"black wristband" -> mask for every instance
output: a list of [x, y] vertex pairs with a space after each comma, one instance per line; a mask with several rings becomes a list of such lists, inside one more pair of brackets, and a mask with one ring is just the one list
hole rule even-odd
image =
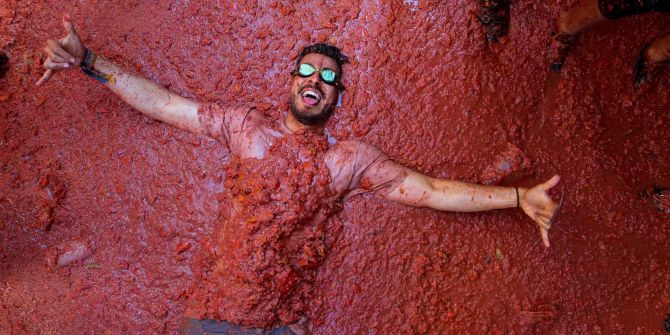
[[108, 75], [94, 69], [96, 57], [95, 53], [89, 48], [87, 48], [85, 56], [81, 64], [81, 68], [84, 73], [88, 76], [104, 84], [110, 81], [113, 83], [115, 82], [113, 75]]
[[520, 207], [520, 203], [519, 194], [518, 187], [515, 187], [516, 195], [516, 200], [517, 204], [516, 206], [517, 208]]
[[90, 64], [93, 53], [91, 49], [87, 48], [86, 51], [85, 57], [83, 58], [81, 63], [80, 66], [85, 68], [89, 68], [89, 70], [92, 66], [92, 64]]

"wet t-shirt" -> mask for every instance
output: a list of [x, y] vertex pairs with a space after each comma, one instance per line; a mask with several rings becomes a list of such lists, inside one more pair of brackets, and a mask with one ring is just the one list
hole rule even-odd
[[[407, 173], [405, 168], [389, 159], [381, 150], [374, 146], [358, 140], [340, 141], [329, 148], [324, 158], [326, 164], [330, 172], [331, 179], [331, 188], [340, 195], [353, 195], [363, 192], [374, 191], [378, 192], [391, 191]], [[273, 125], [271, 121], [251, 105], [247, 105], [223, 107], [217, 104], [209, 104], [201, 107], [199, 111], [199, 118], [202, 127], [207, 135], [219, 140], [228, 147], [233, 155], [237, 155], [242, 158], [263, 158], [269, 148], [277, 139], [287, 135], [301, 135], [293, 134], [281, 120]]]
[[247, 327], [267, 328], [280, 324], [291, 324], [304, 314], [312, 298], [316, 270], [327, 253], [327, 239], [329, 220], [339, 207], [338, 199], [364, 192], [387, 193], [406, 176], [406, 169], [392, 161], [377, 148], [360, 141], [342, 141], [331, 145], [323, 133], [310, 130], [293, 133], [280, 121], [273, 123], [258, 110], [250, 106], [223, 107], [214, 103], [200, 107], [199, 119], [205, 133], [225, 144], [231, 151], [231, 161], [226, 167], [225, 191], [227, 200], [211, 241], [206, 243], [205, 248], [208, 252], [196, 266], [196, 280], [191, 292], [187, 316], [227, 321]]

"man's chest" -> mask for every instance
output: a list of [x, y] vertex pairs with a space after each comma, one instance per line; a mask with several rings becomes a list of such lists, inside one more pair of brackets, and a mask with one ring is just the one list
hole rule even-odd
[[345, 175], [331, 170], [338, 165], [328, 164], [328, 157], [332, 149], [326, 136], [320, 135], [289, 134], [269, 128], [258, 127], [243, 130], [235, 136], [236, 141], [231, 144], [231, 153], [235, 156], [239, 157], [246, 170], [248, 175], [252, 174], [262, 179], [271, 180], [283, 190], [299, 187], [305, 188], [311, 179], [319, 177], [322, 184], [327, 179], [330, 190], [340, 193], [345, 190], [336, 179], [341, 179]]
[[240, 130], [238, 134], [236, 134], [230, 144], [231, 153], [245, 159], [264, 159], [267, 155], [269, 150], [277, 141], [283, 137], [282, 133], [267, 127], [252, 127]]

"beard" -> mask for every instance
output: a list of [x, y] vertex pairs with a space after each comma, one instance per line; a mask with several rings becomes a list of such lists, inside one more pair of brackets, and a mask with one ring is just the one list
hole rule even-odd
[[324, 124], [329, 118], [333, 112], [335, 107], [333, 103], [328, 103], [324, 104], [321, 110], [317, 113], [311, 113], [307, 111], [299, 109], [295, 100], [300, 98], [300, 95], [296, 95], [291, 99], [289, 99], [290, 109], [291, 114], [296, 118], [296, 120], [305, 125], [312, 126], [316, 126]]

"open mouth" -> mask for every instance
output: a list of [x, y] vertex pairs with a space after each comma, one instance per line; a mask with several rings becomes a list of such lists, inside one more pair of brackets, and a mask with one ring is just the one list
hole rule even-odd
[[322, 99], [322, 95], [317, 91], [313, 89], [307, 89], [302, 92], [301, 97], [303, 102], [308, 105], [313, 106], [317, 105], [321, 100]]

